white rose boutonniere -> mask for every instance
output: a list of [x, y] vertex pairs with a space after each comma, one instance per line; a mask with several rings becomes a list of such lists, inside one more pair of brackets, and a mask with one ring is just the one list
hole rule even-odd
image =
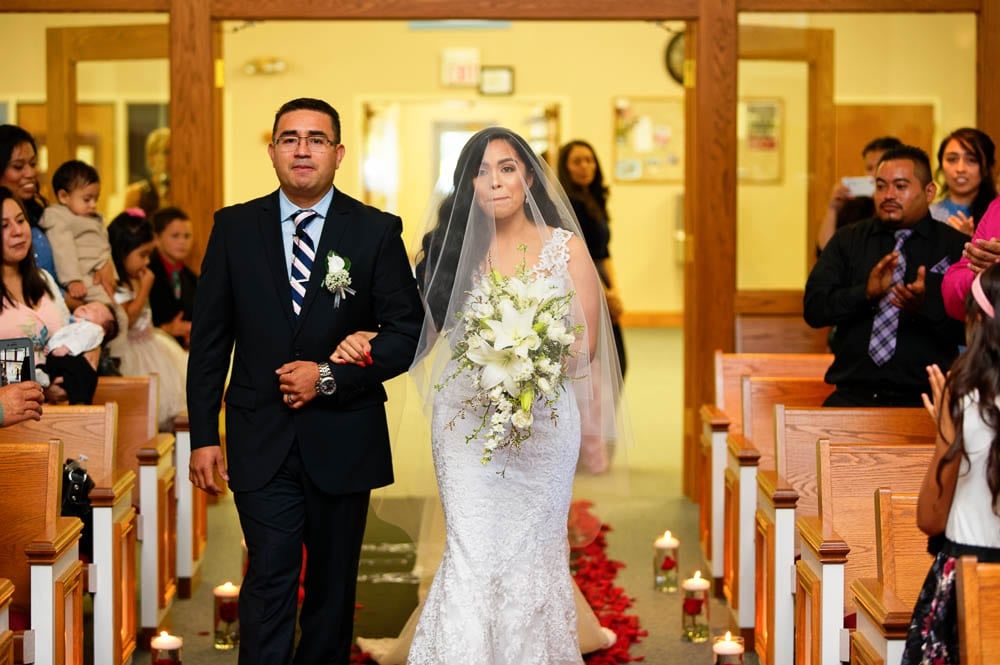
[[350, 260], [337, 254], [331, 250], [326, 257], [326, 263], [327, 271], [323, 281], [324, 287], [335, 295], [334, 308], [339, 307], [341, 300], [350, 295], [355, 295], [356, 291], [350, 288], [351, 282], [350, 270], [351, 264]]

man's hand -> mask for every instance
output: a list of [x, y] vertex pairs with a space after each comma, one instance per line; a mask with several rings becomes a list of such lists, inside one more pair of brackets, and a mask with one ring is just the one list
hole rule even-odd
[[893, 272], [897, 264], [899, 256], [899, 252], [895, 251], [886, 255], [874, 266], [869, 275], [866, 287], [866, 296], [870, 302], [881, 299], [890, 289], [892, 285], [892, 278]]
[[919, 266], [917, 272], [917, 276], [914, 282], [909, 284], [897, 283], [892, 287], [890, 295], [890, 301], [893, 305], [910, 314], [914, 314], [918, 312], [923, 305], [926, 295], [925, 279], [926, 275], [926, 268], [923, 266]]
[[842, 209], [846, 200], [854, 198], [849, 188], [841, 183], [839, 182], [832, 188], [831, 197], [828, 205], [832, 209], [838, 212]]
[[962, 254], [968, 259], [970, 269], [976, 273], [981, 272], [1000, 260], [1000, 240], [993, 238], [989, 240], [981, 239], [977, 239], [965, 244], [965, 248]]
[[224, 490], [215, 483], [215, 472], [225, 481], [229, 481], [220, 445], [213, 445], [192, 449], [189, 464], [189, 480], [196, 487], [213, 496], [221, 494]]
[[316, 384], [319, 378], [319, 369], [317, 363], [310, 361], [295, 361], [283, 365], [275, 371], [279, 378], [279, 387], [286, 405], [293, 409], [300, 409], [316, 397]]
[[18, 382], [0, 388], [0, 405], [3, 411], [3, 417], [0, 426], [10, 426], [30, 419], [37, 421], [41, 418], [44, 395], [41, 387], [38, 383], [31, 381]]

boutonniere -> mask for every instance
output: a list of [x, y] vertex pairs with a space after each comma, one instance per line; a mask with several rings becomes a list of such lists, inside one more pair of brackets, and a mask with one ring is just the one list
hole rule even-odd
[[350, 295], [355, 295], [356, 291], [350, 288], [351, 278], [349, 271], [352, 264], [348, 258], [340, 256], [331, 250], [326, 257], [327, 271], [323, 281], [324, 287], [335, 295], [334, 308], [338, 308], [341, 300]]

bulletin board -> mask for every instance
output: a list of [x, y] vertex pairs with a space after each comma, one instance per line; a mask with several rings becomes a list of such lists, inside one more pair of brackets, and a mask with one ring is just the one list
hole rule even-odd
[[785, 122], [783, 100], [776, 98], [741, 98], [738, 104], [737, 119], [738, 125], [738, 167], [737, 172], [739, 181], [745, 184], [771, 184], [781, 182], [783, 177], [784, 129]]
[[684, 99], [661, 97], [619, 97], [614, 102], [614, 149], [613, 176], [616, 181], [648, 183], [683, 182], [684, 174]]

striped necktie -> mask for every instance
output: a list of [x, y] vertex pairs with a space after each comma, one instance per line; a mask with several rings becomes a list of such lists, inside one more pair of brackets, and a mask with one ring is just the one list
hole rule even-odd
[[315, 257], [315, 248], [312, 240], [305, 230], [306, 226], [314, 219], [318, 217], [317, 213], [312, 210], [299, 210], [293, 217], [295, 228], [292, 249], [292, 257], [290, 279], [293, 312], [297, 318], [300, 314]]
[[[873, 325], [869, 343], [869, 355], [875, 364], [881, 367], [891, 359], [896, 349], [896, 337], [900, 320], [901, 310], [893, 304], [890, 299], [891, 291], [882, 296], [873, 319]], [[893, 251], [899, 252], [899, 257], [892, 276], [892, 284], [903, 283], [906, 269], [906, 257], [901, 248], [911, 234], [913, 229], [900, 229], [895, 232], [896, 239]]]

